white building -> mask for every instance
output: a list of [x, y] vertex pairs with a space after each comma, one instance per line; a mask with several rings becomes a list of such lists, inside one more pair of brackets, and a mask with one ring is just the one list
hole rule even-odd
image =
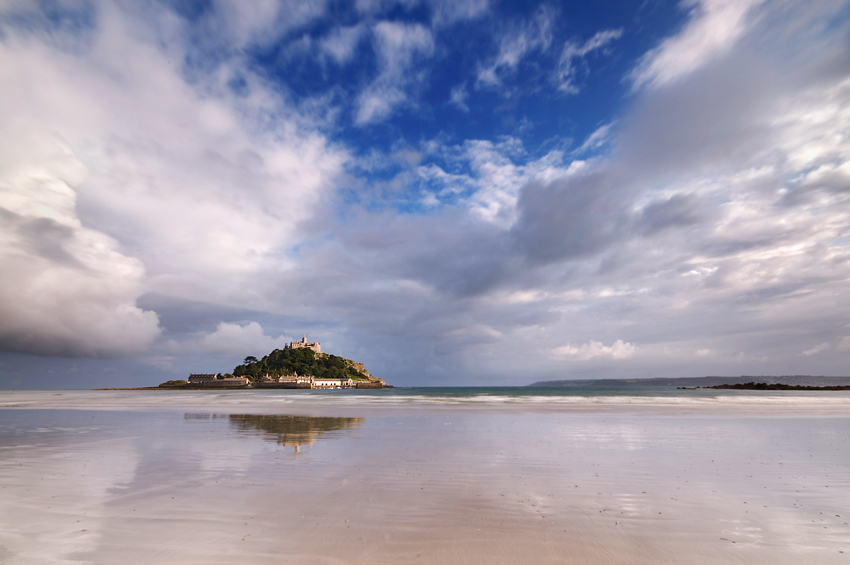
[[352, 387], [354, 383], [352, 379], [348, 378], [315, 378], [312, 385], [312, 388], [348, 388]]

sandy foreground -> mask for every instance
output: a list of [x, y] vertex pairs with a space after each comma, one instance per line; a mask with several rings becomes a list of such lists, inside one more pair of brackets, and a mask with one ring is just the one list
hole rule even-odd
[[537, 564], [728, 563], [850, 563], [850, 451], [846, 443], [850, 413], [797, 407], [790, 416], [782, 406], [739, 414], [727, 409], [643, 409], [626, 406], [575, 410], [475, 407], [392, 409], [345, 407], [344, 415], [292, 413], [277, 408], [269, 414], [240, 412], [238, 405], [214, 411], [189, 407], [177, 410], [0, 409], [0, 563], [276, 564], [521, 563]]

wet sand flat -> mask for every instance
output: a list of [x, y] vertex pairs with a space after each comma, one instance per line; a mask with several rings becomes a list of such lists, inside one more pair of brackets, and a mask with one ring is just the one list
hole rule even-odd
[[0, 409], [0, 563], [225, 563], [229, 564], [564, 563], [850, 563], [850, 452], [844, 443], [850, 415], [798, 407], [787, 417], [782, 406], [741, 415], [708, 407], [692, 413], [672, 409], [538, 410], [515, 408], [417, 406], [409, 410], [346, 406], [341, 415], [295, 413], [277, 409], [242, 411], [234, 403], [218, 409], [119, 410]]

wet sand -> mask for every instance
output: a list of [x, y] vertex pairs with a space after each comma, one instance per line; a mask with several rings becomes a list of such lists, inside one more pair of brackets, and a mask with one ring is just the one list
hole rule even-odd
[[691, 414], [677, 409], [534, 410], [514, 408], [420, 406], [412, 410], [346, 407], [343, 414], [298, 414], [270, 408], [265, 415], [230, 405], [227, 410], [0, 410], [0, 563], [287, 564], [509, 563], [549, 564], [850, 563], [850, 452], [845, 445], [850, 416], [797, 407], [790, 417], [780, 407], [742, 414], [708, 407]]

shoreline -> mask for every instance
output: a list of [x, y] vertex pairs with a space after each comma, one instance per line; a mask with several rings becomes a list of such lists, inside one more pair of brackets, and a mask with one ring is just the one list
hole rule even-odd
[[463, 397], [432, 396], [397, 390], [383, 394], [378, 391], [359, 392], [313, 391], [273, 391], [255, 394], [218, 389], [193, 389], [170, 395], [150, 394], [146, 390], [160, 390], [156, 387], [149, 389], [42, 391], [0, 391], [0, 410], [74, 410], [152, 412], [200, 412], [226, 414], [280, 414], [360, 417], [378, 415], [476, 414], [499, 413], [577, 414], [644, 415], [703, 417], [790, 417], [795, 418], [850, 417], [850, 395], [780, 391], [776, 394], [721, 394], [709, 396], [536, 396], [516, 397], [479, 395]]
[[367, 390], [390, 389], [398, 388], [392, 385], [370, 386], [336, 387], [316, 388], [312, 388], [308, 386], [301, 386], [271, 385], [266, 384], [259, 386], [248, 385], [238, 386], [232, 386], [228, 385], [218, 386], [206, 386], [202, 385], [196, 386], [177, 385], [171, 386], [139, 387], [111, 388], [79, 389], [79, 390], [102, 391], [128, 391], [151, 390], [188, 390], [192, 391], [203, 390], [217, 391], [226, 390]]

